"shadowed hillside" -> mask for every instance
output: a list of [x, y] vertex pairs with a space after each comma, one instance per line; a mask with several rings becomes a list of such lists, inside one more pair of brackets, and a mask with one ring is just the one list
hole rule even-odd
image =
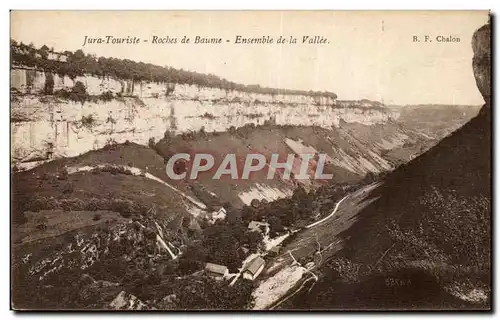
[[473, 45], [475, 55], [473, 64], [477, 83], [486, 103], [477, 116], [422, 155], [388, 175], [383, 184], [371, 193], [370, 197], [377, 200], [359, 212], [355, 224], [340, 235], [345, 241], [344, 249], [322, 268], [323, 279], [317, 283], [310, 294], [303, 294], [295, 297], [293, 308], [341, 309], [346, 308], [377, 309], [490, 309], [491, 305], [491, 132], [490, 60], [490, 25], [485, 25], [474, 34]]

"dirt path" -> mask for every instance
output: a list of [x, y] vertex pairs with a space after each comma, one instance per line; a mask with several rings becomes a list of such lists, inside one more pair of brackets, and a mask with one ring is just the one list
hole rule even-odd
[[[262, 309], [275, 308], [296, 294], [304, 288], [305, 284], [310, 282], [311, 278], [301, 280], [302, 277], [295, 278], [291, 277], [284, 279], [281, 275], [291, 268], [296, 271], [301, 268], [302, 273], [307, 272], [305, 268], [296, 265], [291, 257], [289, 252], [291, 252], [296, 260], [311, 255], [320, 250], [323, 262], [333, 255], [340, 249], [343, 244], [342, 240], [338, 238], [338, 234], [342, 231], [351, 226], [352, 222], [349, 222], [359, 211], [374, 200], [369, 197], [370, 193], [380, 185], [380, 183], [373, 183], [349, 194], [339, 200], [331, 214], [320, 220], [309, 225], [300, 231], [295, 240], [287, 245], [283, 248], [283, 254], [275, 258], [273, 263], [271, 262], [268, 267], [263, 273], [271, 275], [270, 277], [262, 281], [261, 285], [276, 291], [266, 293], [267, 297], [259, 297], [259, 302], [258, 306]], [[332, 219], [335, 215], [341, 215], [336, 219]]]
[[324, 222], [325, 221], [333, 217], [337, 211], [339, 206], [349, 195], [349, 194], [345, 196], [340, 200], [338, 201], [334, 209], [331, 213], [331, 214], [324, 218], [305, 227], [304, 229], [308, 229], [313, 227]]

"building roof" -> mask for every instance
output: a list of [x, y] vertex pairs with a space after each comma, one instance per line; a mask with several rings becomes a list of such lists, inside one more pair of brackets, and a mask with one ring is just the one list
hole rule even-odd
[[254, 221], [251, 221], [248, 226], [248, 229], [255, 229], [259, 227], [259, 226], [258, 222]]
[[213, 206], [213, 208], [214, 210], [212, 211], [218, 211], [222, 209], [225, 211], [225, 210], [224, 206], [220, 205], [217, 205]]
[[255, 221], [251, 221], [248, 226], [248, 229], [260, 229], [261, 226], [267, 226], [268, 224], [264, 222]]
[[228, 268], [225, 266], [220, 265], [212, 263], [207, 263], [205, 269], [209, 271], [210, 272], [223, 275], [227, 272], [228, 272]]
[[265, 264], [265, 261], [259, 256], [258, 256], [250, 262], [247, 266], [245, 271], [247, 271], [253, 274], [256, 274], [260, 267]]

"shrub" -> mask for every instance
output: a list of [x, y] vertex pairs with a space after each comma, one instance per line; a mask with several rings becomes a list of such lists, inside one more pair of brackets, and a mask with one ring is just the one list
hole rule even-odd
[[338, 273], [339, 276], [344, 280], [350, 283], [356, 283], [360, 281], [361, 274], [360, 270], [361, 268], [361, 264], [357, 264], [346, 258], [342, 257], [339, 257], [329, 262], [329, 266]]
[[201, 116], [199, 117], [202, 118], [212, 120], [216, 119], [216, 118], [213, 114], [206, 112]]
[[95, 198], [91, 198], [91, 199], [86, 201], [85, 206], [85, 210], [90, 211], [104, 210], [108, 209], [103, 203], [103, 201], [99, 199]]
[[260, 118], [264, 116], [262, 113], [251, 113], [246, 115], [249, 119], [253, 119]]
[[81, 122], [82, 126], [87, 127], [85, 128], [91, 129], [94, 125], [96, 121], [91, 113], [90, 115], [86, 116], [82, 116]]
[[42, 230], [42, 231], [47, 229], [47, 225], [45, 223], [41, 223], [37, 225], [36, 228], [38, 230]]
[[269, 217], [268, 221], [271, 233], [272, 232], [280, 232], [284, 231], [284, 226], [283, 226], [280, 218], [275, 216], [270, 216], [272, 217]]
[[115, 139], [111, 138], [108, 138], [104, 147], [103, 146], [103, 150], [116, 150], [118, 144]]
[[110, 115], [109, 115], [106, 120], [106, 123], [109, 123], [116, 124], [116, 120]]
[[144, 107], [147, 105], [137, 96], [133, 96], [133, 98], [136, 104], [142, 107]]
[[54, 96], [55, 96], [62, 99], [69, 100], [71, 96], [70, 92], [64, 89], [61, 89], [54, 92]]
[[58, 207], [54, 209], [61, 209], [65, 211], [77, 211], [84, 210], [85, 206], [84, 202], [81, 200], [77, 198], [73, 198], [69, 199], [62, 199], [58, 202], [54, 203]]
[[39, 175], [39, 179], [42, 180], [49, 180], [50, 176], [47, 172], [44, 172], [40, 177]]
[[98, 96], [98, 99], [104, 101], [109, 101], [113, 100], [114, 96], [112, 92], [111, 91], [107, 91]]
[[73, 193], [74, 189], [73, 183], [69, 182], [65, 184], [63, 188], [63, 194], [69, 194]]
[[63, 169], [60, 169], [57, 176], [58, 180], [67, 180], [69, 175], [68, 172], [66, 168], [61, 168]]
[[101, 214], [95, 214], [93, 217], [93, 221], [98, 221], [102, 218]]
[[168, 130], [167, 129], [164, 133], [164, 138], [166, 141], [170, 141], [174, 136], [174, 134]]
[[21, 211], [19, 212], [16, 210], [15, 212], [14, 210], [11, 216], [12, 218], [12, 222], [15, 224], [23, 224], [27, 222], [28, 220], [25, 213]]
[[105, 166], [97, 167], [92, 170], [92, 173], [96, 173], [107, 172], [115, 175], [118, 174], [133, 175], [133, 173], [128, 169], [122, 166], [108, 165]]
[[132, 214], [146, 213], [147, 212], [147, 208], [140, 204], [134, 203], [134, 202], [130, 200], [120, 199], [113, 199], [110, 204], [110, 210], [112, 211], [119, 212], [123, 217], [128, 218], [132, 216]]
[[150, 139], [149, 137], [148, 144], [149, 148], [150, 148], [154, 149], [156, 144], [155, 139], [156, 138], [152, 137]]
[[252, 199], [252, 200], [250, 205], [254, 208], [258, 208], [260, 205], [260, 201], [257, 199]]

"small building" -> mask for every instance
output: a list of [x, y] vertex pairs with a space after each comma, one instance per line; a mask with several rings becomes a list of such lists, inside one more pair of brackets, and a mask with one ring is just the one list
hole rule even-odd
[[207, 274], [213, 277], [217, 280], [221, 280], [229, 274], [229, 269], [225, 266], [220, 265], [212, 263], [207, 263], [205, 267], [205, 270]]
[[265, 261], [259, 256], [258, 256], [249, 263], [245, 269], [243, 273], [243, 278], [246, 279], [251, 280], [255, 280], [258, 276], [263, 270], [265, 265]]
[[212, 220], [214, 221], [218, 220], [222, 220], [226, 218], [227, 212], [223, 206], [215, 208], [216, 210], [212, 212]]

